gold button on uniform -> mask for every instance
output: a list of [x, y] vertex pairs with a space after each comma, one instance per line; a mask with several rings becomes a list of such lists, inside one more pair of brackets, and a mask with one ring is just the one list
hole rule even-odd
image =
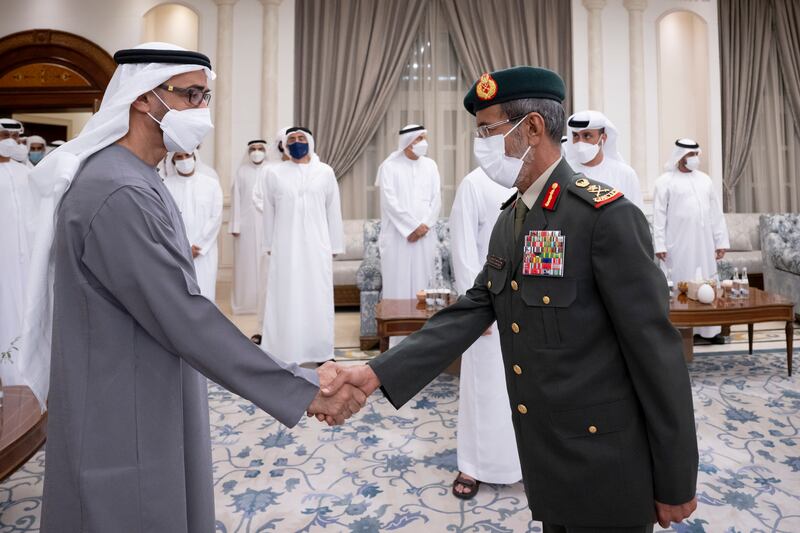
[[520, 366], [515, 364], [512, 368], [514, 372], [516, 375], [520, 375], [522, 374], [522, 370]]
[[520, 329], [517, 323], [512, 323], [511, 328], [514, 333], [519, 333]]
[[551, 301], [549, 296], [545, 295], [542, 299], [543, 303], [546, 305], [548, 305], [550, 302]]
[[590, 425], [588, 429], [589, 433], [593, 434], [597, 433], [597, 427], [593, 425]]
[[487, 286], [488, 289], [491, 289], [492, 285], [492, 282], [490, 281], [488, 281]]
[[528, 412], [527, 407], [523, 404], [518, 404], [517, 409], [520, 414], [525, 414]]
[[512, 280], [511, 283], [511, 288], [515, 291], [517, 291], [519, 287], [518, 286], [517, 282], [514, 280]]

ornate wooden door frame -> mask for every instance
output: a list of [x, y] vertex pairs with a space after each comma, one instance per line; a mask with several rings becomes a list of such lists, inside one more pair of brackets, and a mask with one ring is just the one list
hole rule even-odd
[[107, 52], [94, 43], [80, 36], [57, 30], [35, 29], [16, 33], [0, 38], [0, 108], [20, 112], [83, 108], [97, 109], [107, 85], [116, 67], [114, 60]]

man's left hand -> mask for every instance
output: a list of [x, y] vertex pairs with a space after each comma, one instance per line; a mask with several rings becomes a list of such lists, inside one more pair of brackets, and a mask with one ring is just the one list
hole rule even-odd
[[195, 245], [192, 245], [191, 249], [192, 251], [192, 257], [195, 258], [199, 256], [201, 251], [201, 248]]
[[678, 523], [687, 518], [696, 510], [697, 504], [697, 500], [695, 496], [692, 500], [680, 505], [670, 505], [655, 501], [657, 521], [662, 528], [668, 528], [672, 522]]
[[727, 249], [717, 249], [715, 252], [716, 260], [720, 260], [721, 259], [725, 256], [726, 250]]

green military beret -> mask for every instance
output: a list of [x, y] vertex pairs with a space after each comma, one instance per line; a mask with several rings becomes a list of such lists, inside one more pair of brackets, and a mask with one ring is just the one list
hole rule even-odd
[[468, 91], [464, 98], [464, 105], [467, 111], [474, 115], [480, 110], [496, 104], [520, 99], [533, 98], [542, 98], [563, 102], [566, 91], [564, 83], [558, 74], [548, 69], [526, 66], [519, 66], [511, 68], [483, 74]]

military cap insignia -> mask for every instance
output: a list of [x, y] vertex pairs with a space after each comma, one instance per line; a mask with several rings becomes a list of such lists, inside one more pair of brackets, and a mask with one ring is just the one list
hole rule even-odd
[[496, 82], [489, 73], [484, 73], [480, 78], [476, 86], [476, 94], [478, 98], [485, 101], [492, 99], [497, 95], [498, 87]]
[[619, 190], [599, 182], [593, 182], [582, 176], [573, 182], [574, 187], [569, 188], [571, 191], [595, 207], [599, 208], [612, 202], [622, 197], [623, 193]]
[[558, 183], [553, 183], [547, 192], [541, 205], [545, 209], [553, 211], [555, 208], [561, 189]]

